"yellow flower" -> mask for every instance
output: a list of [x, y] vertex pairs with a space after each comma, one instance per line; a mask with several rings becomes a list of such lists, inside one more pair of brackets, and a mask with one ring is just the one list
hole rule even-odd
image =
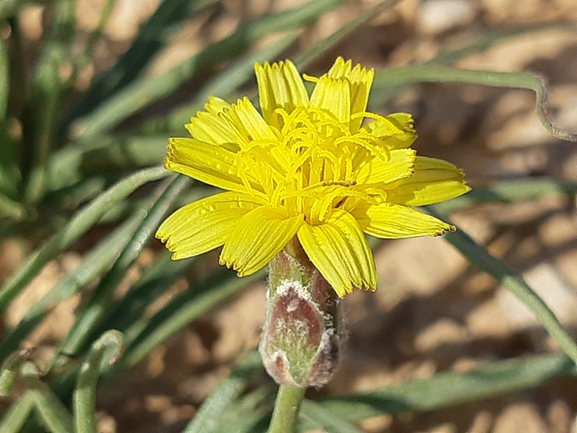
[[161, 225], [156, 236], [163, 241], [176, 259], [194, 256], [224, 245], [220, 258], [221, 263], [236, 270], [240, 277], [260, 270], [296, 236], [311, 261], [342, 298], [355, 288], [375, 290], [377, 283], [374, 259], [363, 232], [381, 238], [399, 238], [440, 235], [455, 227], [410, 207], [430, 204], [453, 198], [469, 191], [461, 171], [446, 161], [417, 156], [415, 151], [409, 148], [416, 138], [411, 116], [401, 112], [384, 117], [365, 111], [375, 71], [339, 58], [328, 72], [319, 78], [305, 77], [316, 84], [310, 97], [295, 66], [289, 61], [255, 66], [261, 114], [246, 97], [232, 105], [214, 96], [186, 127], [193, 138], [170, 138], [165, 167], [227, 191], [189, 204], [176, 211]]

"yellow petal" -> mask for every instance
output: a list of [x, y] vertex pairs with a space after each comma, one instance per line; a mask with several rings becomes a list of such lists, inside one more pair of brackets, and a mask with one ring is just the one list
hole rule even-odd
[[341, 298], [355, 288], [375, 290], [376, 286], [376, 270], [373, 255], [357, 222], [353, 216], [344, 210], [334, 210], [330, 218], [323, 224], [315, 225], [303, 224], [298, 233], [298, 237], [307, 255], [313, 263]]
[[230, 108], [231, 104], [230, 104], [221, 98], [213, 96], [211, 96], [210, 98], [209, 96], [209, 101], [204, 107], [207, 112], [211, 114], [217, 114], [221, 112], [226, 108]]
[[411, 149], [395, 149], [390, 152], [390, 160], [384, 161], [380, 158], [373, 158], [369, 163], [362, 166], [357, 177], [357, 182], [360, 184], [374, 185], [379, 183], [379, 187], [385, 184], [409, 177], [413, 175], [416, 156], [416, 152]]
[[383, 203], [378, 205], [360, 205], [352, 211], [365, 233], [381, 238], [406, 238], [424, 236], [438, 236], [443, 234], [447, 231], [455, 231], [454, 227], [436, 218], [416, 210], [400, 205], [387, 203]]
[[[358, 64], [353, 69], [351, 60], [346, 61], [340, 56], [327, 74], [330, 78], [345, 78], [349, 81], [350, 85], [351, 115], [358, 113], [365, 113], [370, 91], [374, 77], [374, 70], [365, 68]], [[359, 117], [351, 121], [350, 129], [352, 133], [356, 133], [361, 125], [363, 118]]]
[[343, 57], [338, 57], [333, 65], [326, 74], [328, 76], [332, 78], [340, 78], [344, 77], [348, 78], [348, 74], [349, 75], [352, 68], [352, 60], [345, 61]]
[[220, 115], [224, 109], [230, 109], [231, 105], [219, 98], [211, 97], [209, 101], [205, 106], [206, 112], [198, 112], [196, 117], [191, 118], [191, 122], [185, 126], [192, 136], [196, 139], [208, 143], [220, 145], [227, 143], [235, 143], [237, 134], [231, 124]]
[[259, 93], [260, 105], [263, 116], [267, 123], [276, 127], [280, 130], [282, 126], [280, 118], [274, 112], [278, 107], [290, 114], [297, 106], [308, 106], [308, 96], [301, 77], [293, 63], [289, 61], [270, 64], [268, 62], [263, 65], [256, 64], [255, 69]]
[[244, 215], [231, 231], [221, 254], [220, 263], [237, 270], [239, 276], [249, 275], [259, 270], [271, 261], [273, 257], [283, 249], [296, 233], [302, 222], [302, 216], [290, 217], [285, 210], [268, 206], [261, 206]]
[[255, 140], [276, 141], [276, 137], [266, 122], [256, 109], [248, 98], [245, 98], [238, 100], [237, 104], [232, 106], [230, 119], [236, 123], [236, 127], [241, 135], [241, 139], [247, 143]]
[[218, 247], [225, 242], [228, 232], [241, 217], [250, 211], [261, 205], [261, 203], [256, 203], [250, 196], [231, 192], [224, 192], [193, 202], [181, 208], [168, 217], [159, 228], [155, 236], [165, 243], [167, 247], [173, 254], [172, 259], [180, 259], [198, 255]]
[[339, 122], [346, 123], [350, 123], [351, 105], [351, 97], [350, 84], [346, 78], [334, 79], [324, 75], [318, 81], [311, 96], [310, 107], [319, 108], [330, 112]]
[[408, 178], [402, 179], [386, 186], [387, 192], [387, 201], [394, 203], [412, 206], [419, 206], [432, 204], [451, 199], [459, 196], [469, 191], [470, 187], [465, 184], [464, 177], [464, 173], [454, 165], [442, 160], [417, 156], [415, 163], [415, 174]]
[[413, 126], [413, 120], [411, 115], [406, 113], [395, 113], [388, 116], [380, 117], [363, 127], [362, 130], [370, 133], [378, 137], [390, 149], [396, 149], [407, 148], [413, 144], [417, 136]]
[[170, 138], [167, 157], [165, 163], [165, 168], [176, 172], [181, 173], [208, 184], [224, 189], [241, 192], [246, 192], [246, 188], [239, 177], [236, 162], [235, 154], [222, 147], [206, 143], [198, 140], [185, 138]]

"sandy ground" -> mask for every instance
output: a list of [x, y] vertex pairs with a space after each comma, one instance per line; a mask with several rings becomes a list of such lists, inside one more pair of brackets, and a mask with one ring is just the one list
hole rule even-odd
[[[377, 293], [354, 293], [344, 301], [350, 335], [348, 348], [336, 377], [319, 395], [345, 394], [394, 384], [410, 378], [423, 378], [443, 370], [463, 370], [500, 359], [558, 350], [542, 328], [521, 303], [487, 276], [476, 271], [443, 239], [414, 239], [382, 242], [376, 252], [380, 284]], [[472, 187], [490, 185], [499, 180], [529, 176], [577, 181], [577, 145], [552, 139], [540, 125], [533, 110], [534, 96], [530, 92], [457, 85], [421, 85], [406, 92], [389, 109], [413, 112], [419, 137], [415, 147], [421, 155], [445, 158], [465, 169]], [[151, 354], [138, 369], [120, 380], [127, 385], [125, 394], [101, 397], [102, 432], [179, 432], [205, 396], [209, 394], [240, 353], [256, 346], [264, 315], [264, 286], [260, 283], [212, 314], [193, 323]], [[577, 2], [570, 0], [440, 0], [420, 1], [406, 0], [391, 11], [383, 13], [332, 50], [314, 66], [323, 71], [338, 54], [379, 69], [428, 60], [442, 50], [456, 48], [488, 31], [577, 21]], [[454, 221], [492, 252], [522, 273], [572, 331], [577, 327], [577, 219], [574, 200], [554, 197], [509, 205], [492, 204], [453, 214]], [[547, 387], [433, 413], [380, 418], [363, 424], [367, 432], [493, 433], [573, 432], [577, 403], [576, 381], [562, 380]], [[535, 71], [549, 79], [552, 115], [559, 126], [577, 131], [577, 32], [544, 30], [506, 40], [491, 49], [469, 56], [456, 64], [460, 67], [501, 71]], [[289, 1], [248, 0], [244, 6], [229, 0], [215, 18], [207, 16], [186, 25], [172, 47], [157, 60], [148, 73], [158, 73], [232, 31], [243, 19], [296, 4]], [[159, 3], [155, 0], [139, 1], [119, 0], [94, 64], [87, 68], [76, 88], [83, 90], [97, 72], [111, 65], [116, 55], [126, 49], [138, 26]], [[71, 252], [49, 265], [5, 317], [6, 326], [16, 323], [28, 306], [80, 260], [80, 253]], [[322, 18], [299, 40], [299, 47], [307, 47], [371, 6], [372, 2], [350, 1]], [[62, 305], [29, 341], [40, 346], [63, 336], [73, 320], [77, 298]], [[23, 253], [15, 240], [2, 243], [0, 279], [16, 267]], [[42, 10], [32, 7], [22, 16], [26, 36], [33, 41], [42, 36]], [[79, 33], [94, 26], [94, 11], [104, 2], [97, 0], [79, 0]], [[154, 252], [147, 251], [140, 265], [150, 261]]]

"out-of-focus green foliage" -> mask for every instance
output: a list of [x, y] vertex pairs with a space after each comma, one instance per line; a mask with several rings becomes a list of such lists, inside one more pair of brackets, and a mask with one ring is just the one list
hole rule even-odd
[[[74, 0], [1, 0], [0, 25], [7, 30], [0, 39], [0, 236], [18, 239], [32, 249], [21, 266], [0, 287], [0, 312], [5, 312], [47, 264], [81, 243], [88, 232], [97, 233], [99, 240], [85, 252], [78, 268], [64, 277], [11, 328], [3, 329], [0, 341], [0, 359], [5, 363], [0, 378], [0, 393], [10, 396], [13, 402], [0, 419], [0, 431], [96, 432], [95, 408], [97, 380], [104, 376], [103, 388], [192, 321], [239, 293], [263, 274], [239, 280], [231, 271], [209, 267], [200, 279], [195, 273], [204, 257], [173, 263], [164, 251], [119, 296], [117, 288], [146, 247], [162, 219], [186, 197], [191, 201], [207, 194], [206, 189], [161, 168], [167, 135], [179, 131], [211, 94], [230, 99], [243, 90], [254, 96], [253, 63], [271, 61], [290, 54], [303, 69], [379, 12], [392, 6], [396, 1], [381, 2], [308, 50], [299, 50], [295, 42], [312, 23], [344, 2], [338, 0], [310, 1], [301, 6], [241, 23], [229, 36], [208, 46], [163, 74], [147, 75], [149, 64], [166, 49], [171, 39], [187, 20], [218, 15], [220, 6], [217, 0], [164, 0], [144, 24], [125, 53], [108, 69], [98, 74], [85, 94], [74, 95], [73, 86], [81, 68], [89, 63], [116, 1], [105, 1], [95, 31], [81, 40], [75, 32], [77, 4]], [[575, 374], [576, 346], [552, 314], [524, 281], [461, 231], [447, 237], [473, 264], [493, 276], [522, 299], [533, 310], [567, 355], [541, 356], [495, 364], [467, 373], [449, 373], [364, 394], [304, 402], [300, 429], [321, 428], [336, 432], [360, 432], [356, 424], [369, 417], [398, 412], [431, 410], [536, 386], [556, 377]], [[265, 432], [271, 414], [274, 389], [270, 384], [255, 387], [254, 377], [263, 377], [258, 356], [251, 351], [202, 405], [184, 432]], [[534, 75], [452, 70], [450, 63], [522, 32], [493, 33], [450, 53], [442, 53], [429, 64], [381, 71], [376, 76], [373, 100], [386, 101], [406, 87], [420, 82], [457, 82], [530, 89], [537, 93], [537, 110], [544, 125], [555, 135], [572, 140], [575, 136], [558, 130], [547, 120], [544, 84]], [[553, 181], [525, 179], [484, 188], [432, 210], [444, 214], [483, 202], [529, 200], [548, 194], [575, 194], [577, 186]], [[26, 338], [40, 327], [58, 304], [81, 292], [85, 294], [70, 332], [57, 344], [58, 352], [46, 365], [36, 366], [34, 350], [22, 350]], [[24, 60], [32, 54], [25, 50], [18, 16], [29, 4], [44, 5], [48, 19], [42, 49], [31, 70], [26, 70]], [[187, 278], [190, 286], [149, 317], [149, 308], [181, 278]], [[199, 82], [181, 105], [166, 104], [179, 88]], [[22, 384], [20, 394], [13, 390], [14, 380]], [[271, 35], [275, 42], [260, 43]]]

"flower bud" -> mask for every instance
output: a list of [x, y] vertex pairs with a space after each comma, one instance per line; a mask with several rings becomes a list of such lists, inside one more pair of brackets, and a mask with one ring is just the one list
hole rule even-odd
[[332, 377], [338, 365], [339, 353], [343, 343], [340, 307], [340, 300], [333, 289], [310, 261], [295, 237], [269, 264], [269, 273], [266, 317], [259, 348], [267, 372], [280, 384], [289, 386], [310, 387], [320, 387], [327, 383]]

